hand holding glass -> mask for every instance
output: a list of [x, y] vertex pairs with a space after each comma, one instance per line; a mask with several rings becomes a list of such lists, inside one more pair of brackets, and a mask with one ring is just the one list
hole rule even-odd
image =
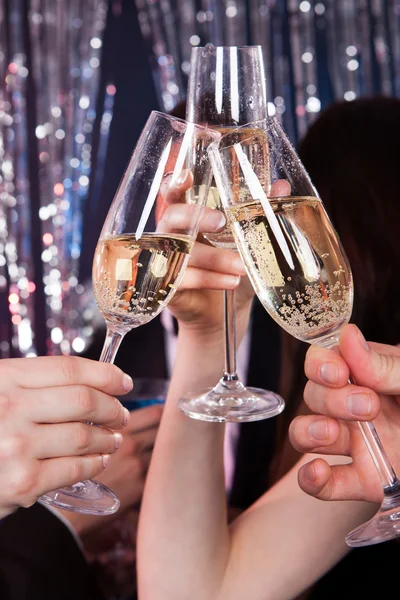
[[[159, 314], [172, 298], [182, 279], [198, 230], [200, 219], [207, 199], [211, 176], [211, 169], [207, 153], [208, 145], [221, 137], [218, 133], [157, 112], [152, 112], [144, 128], [105, 221], [95, 253], [93, 265], [93, 282], [95, 299], [107, 325], [107, 334], [100, 361], [113, 362], [122, 339], [129, 330], [147, 323]], [[44, 500], [48, 503], [69, 510], [94, 514], [112, 514], [119, 508], [119, 501], [113, 492], [98, 482], [89, 480], [52, 493]]]
[[[351, 269], [337, 235], [311, 182], [299, 159], [277, 120], [269, 119], [263, 122], [250, 124], [222, 137], [219, 144], [213, 144], [209, 152], [218, 189], [239, 250], [254, 288], [264, 307], [275, 321], [289, 333], [300, 340], [337, 350], [340, 332], [351, 316], [353, 300], [353, 283]], [[400, 485], [372, 423], [360, 422], [359, 427], [383, 483], [384, 497], [382, 505], [375, 517], [348, 534], [345, 541], [351, 546], [362, 546], [385, 541], [400, 535]]]
[[[216, 47], [210, 44], [203, 48], [199, 47], [192, 49], [186, 116], [188, 121], [210, 126], [222, 134], [230, 131], [237, 126], [248, 122], [267, 118], [267, 107], [264, 66], [261, 46], [231, 47]], [[275, 416], [283, 411], [284, 405], [283, 399], [275, 393], [258, 388], [246, 387], [240, 379], [236, 367], [236, 339], [235, 294], [233, 290], [225, 290], [224, 295], [225, 366], [221, 379], [212, 389], [207, 389], [201, 394], [190, 394], [180, 399], [179, 406], [184, 413], [195, 419], [220, 422], [242, 422], [259, 420]], [[203, 234], [209, 243], [216, 247], [236, 250], [236, 244], [228, 225], [221, 233]], [[208, 207], [218, 210], [223, 210], [216, 185], [212, 183], [207, 202]]]

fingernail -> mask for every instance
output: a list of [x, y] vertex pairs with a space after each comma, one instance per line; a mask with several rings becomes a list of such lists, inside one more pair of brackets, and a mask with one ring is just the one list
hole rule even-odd
[[348, 409], [350, 413], [358, 417], [362, 416], [363, 417], [370, 415], [372, 403], [369, 394], [360, 393], [356, 393], [358, 394], [353, 394], [348, 397], [346, 403]]
[[104, 468], [105, 468], [109, 465], [111, 458], [111, 456], [107, 454], [103, 455], [102, 454], [102, 459]]
[[367, 342], [361, 332], [360, 330], [358, 333], [358, 338], [360, 343], [367, 352], [368, 350], [369, 352], [370, 348]]
[[124, 417], [123, 426], [125, 427], [128, 423], [130, 419], [130, 411], [129, 413], [128, 409], [124, 408]]
[[304, 471], [305, 478], [311, 482], [315, 482], [316, 478], [315, 468], [313, 463], [312, 463], [308, 465], [307, 465]]
[[327, 383], [332, 384], [337, 383], [339, 374], [337, 364], [333, 362], [329, 362], [323, 364], [320, 369], [320, 375], [323, 380]]
[[218, 211], [219, 214], [218, 215], [219, 218], [217, 228], [218, 226], [218, 229], [225, 227], [227, 222], [226, 219], [225, 215], [222, 211]]
[[125, 373], [124, 372], [123, 379], [123, 385], [124, 389], [128, 392], [132, 390], [133, 386], [133, 381], [131, 377]]
[[226, 275], [224, 281], [225, 285], [227, 288], [228, 289], [235, 288], [240, 284], [241, 278], [240, 276], [232, 276]]
[[185, 169], [181, 171], [181, 172], [175, 181], [176, 185], [180, 186], [184, 184], [188, 176], [189, 172], [189, 170]]
[[223, 229], [226, 225], [226, 219], [225, 215], [222, 211], [218, 210], [210, 210], [207, 215], [207, 218], [204, 223], [207, 231], [215, 231]]
[[241, 258], [238, 256], [239, 257], [235, 257], [233, 261], [233, 267], [235, 271], [238, 271], [244, 275], [246, 274], [246, 271], [245, 266]]
[[325, 420], [319, 420], [311, 423], [308, 428], [308, 432], [313, 439], [320, 441], [328, 439], [328, 426]]
[[112, 435], [114, 435], [114, 447], [116, 451], [121, 446], [123, 441], [123, 437], [121, 433], [117, 432], [116, 432]]

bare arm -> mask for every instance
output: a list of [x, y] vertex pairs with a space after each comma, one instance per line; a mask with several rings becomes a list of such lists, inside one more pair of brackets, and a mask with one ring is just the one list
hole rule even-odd
[[[169, 395], [158, 435], [146, 486], [139, 529], [139, 590], [141, 600], [242, 600], [248, 596], [252, 600], [276, 600], [293, 598], [315, 581], [346, 553], [345, 533], [375, 511], [371, 505], [350, 502], [324, 503], [303, 493], [297, 485], [297, 464], [281, 481], [235, 521], [229, 529], [227, 525], [223, 469], [223, 425], [192, 421], [175, 408], [179, 397], [188, 390], [195, 391], [216, 383], [223, 366], [221, 334], [203, 335], [182, 329], [180, 335], [177, 358]], [[349, 459], [331, 457], [336, 462]]]

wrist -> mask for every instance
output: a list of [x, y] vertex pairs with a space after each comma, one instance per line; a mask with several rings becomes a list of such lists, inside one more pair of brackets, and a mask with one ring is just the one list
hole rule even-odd
[[1, 507], [0, 510], [0, 520], [5, 518], [17, 510], [18, 507]]

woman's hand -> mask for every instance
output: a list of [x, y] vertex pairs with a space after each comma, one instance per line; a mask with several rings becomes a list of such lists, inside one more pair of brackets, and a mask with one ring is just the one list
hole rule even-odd
[[[98, 475], [109, 464], [110, 456], [122, 443], [122, 435], [111, 430], [121, 429], [128, 423], [129, 413], [114, 396], [127, 393], [133, 386], [131, 378], [113, 365], [76, 357], [44, 357], [24, 359], [5, 359], [0, 362], [0, 518], [20, 506], [29, 507], [44, 493]], [[102, 427], [90, 426], [83, 421], [96, 423]]]
[[[308, 351], [305, 364], [305, 371], [309, 380], [304, 391], [304, 399], [309, 407], [316, 415], [297, 417], [290, 426], [290, 438], [295, 448], [302, 452], [348, 456], [352, 458], [351, 464], [330, 466], [322, 459], [318, 458], [301, 468], [298, 475], [300, 487], [310, 495], [326, 500], [362, 500], [382, 502], [382, 485], [376, 469], [370, 456], [356, 421], [373, 421], [395, 470], [400, 471], [400, 348], [387, 345], [366, 342], [356, 326], [348, 325], [344, 329], [340, 338], [340, 356], [332, 351], [312, 346]], [[350, 373], [358, 385], [348, 383]]]
[[[242, 323], [244, 330], [247, 324], [254, 292], [246, 275], [245, 267], [238, 253], [231, 250], [216, 248], [202, 242], [196, 242], [193, 249], [189, 264], [186, 270], [182, 283], [170, 304], [171, 311], [178, 320], [181, 328], [188, 330], [194, 330], [199, 333], [222, 332], [223, 328], [223, 295], [222, 290], [237, 290], [236, 297], [237, 321], [239, 327]], [[216, 215], [216, 211], [209, 210]]]
[[[192, 251], [190, 261], [178, 290], [168, 307], [178, 320], [181, 328], [195, 331], [203, 335], [207, 335], [211, 332], [223, 332], [223, 297], [222, 290], [230, 290], [237, 289], [236, 302], [238, 324], [243, 323], [243, 332], [247, 325], [252, 301], [254, 293], [246, 275], [246, 271], [239, 254], [232, 250], [213, 247], [200, 236]], [[215, 233], [223, 230], [226, 224], [226, 219], [223, 212], [205, 207], [200, 223], [199, 233]], [[241, 334], [239, 329], [239, 340]]]
[[[181, 325], [187, 329], [195, 329], [200, 332], [207, 333], [214, 330], [223, 331], [223, 302], [222, 293], [217, 290], [231, 290], [237, 288], [236, 301], [236, 316], [238, 337], [240, 341], [248, 322], [254, 291], [246, 275], [246, 270], [238, 252], [213, 247], [202, 239], [202, 243], [197, 242], [193, 249], [190, 262], [178, 291], [169, 306]], [[205, 207], [199, 229], [200, 233], [216, 233], [223, 230], [226, 225], [226, 217], [222, 211]], [[290, 183], [284, 180], [277, 180], [272, 184], [269, 197], [273, 198], [282, 196], [290, 195]], [[181, 213], [176, 212], [176, 207], [171, 202], [165, 214], [172, 219], [176, 213], [176, 227], [183, 222]], [[180, 206], [180, 210], [189, 210], [190, 206]]]
[[193, 330], [205, 336], [214, 331], [223, 332], [223, 299], [222, 290], [239, 289], [236, 298], [238, 323], [243, 323], [243, 331], [247, 325], [251, 303], [254, 293], [247, 279], [244, 265], [238, 253], [233, 251], [213, 247], [202, 237], [201, 233], [218, 233], [226, 227], [226, 218], [223, 211], [185, 202], [185, 194], [193, 185], [193, 174], [189, 171], [183, 171], [178, 179], [171, 186], [171, 178], [164, 181], [162, 192], [158, 199], [157, 222], [157, 231], [163, 233], [180, 233], [185, 234], [190, 231], [202, 210], [199, 228], [199, 240], [195, 244], [192, 251], [190, 261], [178, 290], [173, 299], [168, 305], [175, 317], [179, 320], [181, 328]]

